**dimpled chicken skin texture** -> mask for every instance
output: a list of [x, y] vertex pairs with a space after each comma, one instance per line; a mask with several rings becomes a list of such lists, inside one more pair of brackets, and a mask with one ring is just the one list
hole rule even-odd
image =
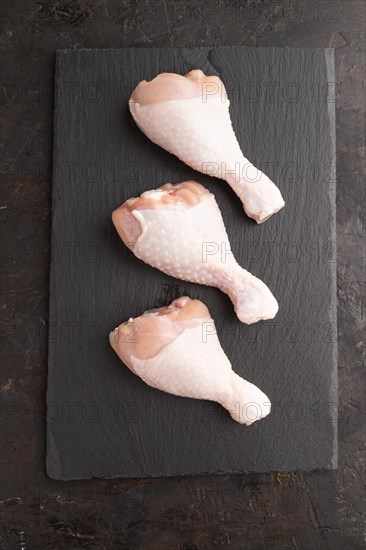
[[207, 76], [200, 70], [193, 70], [185, 76], [172, 73], [162, 73], [149, 82], [145, 81], [140, 82], [133, 92], [129, 102], [130, 111], [138, 127], [155, 143], [174, 155], [197, 171], [226, 180], [241, 200], [246, 214], [258, 223], [263, 223], [286, 204], [278, 187], [262, 172], [258, 169], [243, 155], [232, 125], [229, 110], [230, 103], [223, 83], [217, 76]]
[[214, 196], [204, 186], [192, 181], [187, 181], [176, 185], [166, 184], [158, 189], [145, 192], [138, 198], [130, 199], [112, 213], [113, 222], [122, 240], [133, 252], [137, 258], [171, 276], [191, 282], [217, 287], [228, 295], [232, 301], [237, 315], [242, 322], [249, 324], [265, 319], [272, 319], [278, 311], [278, 303], [266, 285], [239, 265], [231, 252], [229, 240], [220, 211]]
[[268, 415], [271, 409], [270, 399], [258, 387], [237, 375], [233, 370], [229, 360], [221, 346], [215, 330], [215, 325], [206, 306], [200, 300], [192, 300], [188, 297], [182, 297], [173, 301], [169, 306], [147, 311], [140, 316], [123, 323], [110, 333], [110, 344], [119, 357], [131, 371], [151, 387], [179, 396], [214, 401], [226, 408], [235, 422], [248, 425]]

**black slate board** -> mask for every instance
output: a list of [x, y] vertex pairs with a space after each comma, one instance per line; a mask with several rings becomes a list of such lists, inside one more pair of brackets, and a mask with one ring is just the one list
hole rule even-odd
[[[281, 471], [335, 468], [337, 464], [336, 276], [335, 243], [335, 135], [333, 50], [244, 48], [183, 50], [165, 49], [67, 50], [57, 52], [54, 157], [54, 166], [49, 356], [47, 473], [50, 477], [63, 480], [98, 477], [166, 476], [211, 473]], [[214, 289], [175, 280], [140, 262], [121, 244], [111, 222], [111, 211], [126, 199], [169, 181], [177, 182], [194, 178], [215, 193], [238, 261], [268, 284], [281, 305], [275, 320], [246, 327], [237, 320], [228, 297]], [[245, 216], [239, 200], [225, 183], [198, 174], [148, 140], [135, 126], [127, 108], [128, 97], [139, 80], [152, 78], [161, 71], [185, 73], [196, 67], [221, 76], [229, 93], [234, 128], [246, 156], [278, 184], [286, 201], [286, 208], [259, 227]], [[119, 323], [149, 308], [162, 306], [183, 293], [204, 300], [211, 312], [223, 347], [232, 362], [234, 370], [263, 389], [272, 400], [272, 415], [248, 428], [234, 423], [220, 405], [175, 397], [150, 388], [123, 366], [109, 346], [107, 333]]]

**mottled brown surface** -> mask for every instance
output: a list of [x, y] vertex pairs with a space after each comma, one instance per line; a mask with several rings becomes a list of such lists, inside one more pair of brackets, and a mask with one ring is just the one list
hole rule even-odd
[[[365, 378], [362, 360], [364, 315], [362, 301], [364, 205], [362, 195], [364, 183], [362, 78], [365, 74], [365, 5], [363, 1], [313, 2], [267, 2], [150, 0], [145, 2], [55, 0], [1, 1], [2, 92], [2, 167], [3, 193], [0, 205], [3, 222], [3, 264], [6, 277], [2, 287], [3, 363], [1, 387], [2, 401], [2, 549], [110, 548], [115, 549], [203, 549], [209, 548], [257, 549], [361, 549], [364, 544], [365, 514], [364, 438]], [[85, 47], [163, 46], [185, 47], [227, 45], [336, 47], [337, 100], [338, 312], [340, 405], [339, 414], [340, 465], [338, 471], [309, 473], [142, 480], [95, 481], [66, 483], [50, 481], [45, 475], [45, 389], [46, 385], [49, 249], [54, 58], [56, 48]]]

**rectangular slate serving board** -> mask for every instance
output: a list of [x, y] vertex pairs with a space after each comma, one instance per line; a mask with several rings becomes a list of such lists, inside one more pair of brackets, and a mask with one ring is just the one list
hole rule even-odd
[[[189, 475], [211, 473], [283, 471], [335, 468], [337, 463], [337, 382], [335, 212], [335, 130], [333, 49], [226, 48], [185, 50], [169, 49], [68, 50], [57, 52], [56, 75], [49, 356], [47, 446], [47, 470], [50, 478], [68, 479]], [[137, 260], [120, 241], [111, 222], [111, 212], [126, 199], [167, 182], [175, 183], [194, 178], [214, 192], [222, 213], [237, 261], [268, 284], [281, 305], [276, 319], [247, 326], [238, 321], [229, 298], [218, 290], [175, 280]], [[128, 97], [139, 81], [152, 78], [160, 72], [186, 73], [194, 67], [222, 77], [228, 91], [233, 125], [245, 155], [277, 183], [287, 203], [284, 209], [259, 227], [244, 215], [239, 199], [224, 182], [198, 174], [148, 140], [134, 124], [128, 110]], [[148, 309], [166, 304], [184, 294], [204, 300], [216, 322], [219, 338], [236, 372], [262, 388], [272, 401], [272, 414], [248, 428], [234, 422], [223, 408], [214, 403], [176, 397], [148, 387], [122, 364], [109, 346], [108, 333], [119, 323]]]

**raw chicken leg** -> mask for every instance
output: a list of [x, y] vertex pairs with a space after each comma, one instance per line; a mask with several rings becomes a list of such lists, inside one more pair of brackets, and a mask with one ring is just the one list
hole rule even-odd
[[201, 70], [193, 70], [184, 77], [178, 74], [162, 73], [149, 82], [142, 81], [133, 92], [129, 102], [130, 111], [137, 125], [151, 140], [179, 158], [194, 169], [206, 174], [226, 180], [243, 202], [245, 212], [258, 223], [262, 223], [283, 207], [285, 203], [279, 190], [265, 174], [255, 168], [243, 155], [233, 129], [229, 112], [229, 103], [224, 85], [218, 77], [205, 75]]
[[221, 214], [213, 194], [201, 185], [190, 180], [174, 186], [168, 183], [159, 189], [145, 192], [138, 198], [132, 198], [128, 200], [112, 214], [113, 222], [122, 240], [138, 258], [172, 276], [183, 280], [216, 287], [228, 294], [234, 304], [235, 310], [240, 320], [245, 323], [250, 324], [262, 319], [272, 319], [278, 311], [277, 301], [264, 283], [239, 266], [230, 250], [230, 245]]
[[216, 333], [214, 323], [207, 308], [202, 302], [184, 296], [172, 302], [170, 306], [147, 311], [140, 316], [122, 324], [109, 335], [111, 345], [122, 361], [148, 385], [171, 394], [198, 399], [205, 399], [217, 402], [227, 409], [234, 420], [240, 423], [249, 425], [269, 414], [271, 405], [267, 396], [254, 385], [244, 380], [233, 371], [231, 365], [220, 344]]

